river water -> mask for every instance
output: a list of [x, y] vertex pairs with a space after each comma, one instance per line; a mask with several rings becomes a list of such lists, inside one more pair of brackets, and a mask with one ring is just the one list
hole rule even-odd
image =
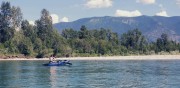
[[172, 60], [164, 61], [160, 60], [158, 61], [152, 60], [148, 61], [123, 61], [114, 60], [110, 61], [70, 61], [74, 64], [71, 66], [47, 67], [42, 65], [42, 64], [48, 62], [46, 61], [0, 61], [0, 88], [180, 88], [180, 60]]

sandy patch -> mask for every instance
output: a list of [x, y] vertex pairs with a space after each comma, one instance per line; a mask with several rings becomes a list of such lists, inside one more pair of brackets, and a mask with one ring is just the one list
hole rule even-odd
[[[114, 56], [100, 57], [76, 57], [62, 58], [55, 58], [58, 60], [180, 60], [180, 55], [146, 55], [144, 56]], [[47, 58], [10, 58], [8, 59], [0, 59], [1, 60], [50, 60]]]

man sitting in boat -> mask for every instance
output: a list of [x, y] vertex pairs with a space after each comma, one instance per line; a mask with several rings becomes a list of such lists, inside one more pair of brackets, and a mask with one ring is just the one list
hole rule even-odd
[[56, 62], [55, 59], [56, 58], [52, 55], [49, 57], [50, 63]]

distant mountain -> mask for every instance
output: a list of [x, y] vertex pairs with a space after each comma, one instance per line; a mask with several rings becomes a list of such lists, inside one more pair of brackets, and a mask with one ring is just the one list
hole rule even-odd
[[148, 39], [153, 40], [157, 39], [163, 33], [164, 33], [168, 34], [171, 39], [178, 41], [180, 41], [180, 16], [170, 17], [152, 16], [148, 16], [130, 17], [112, 17], [106, 16], [104, 17], [100, 17], [84, 18], [71, 22], [63, 22], [55, 24], [54, 27], [58, 29], [60, 31], [67, 28], [71, 28], [75, 30], [79, 30], [82, 25], [84, 25], [89, 29], [99, 29], [101, 28], [110, 29], [114, 32], [121, 34], [130, 30], [138, 28], [139, 30], [143, 32], [143, 33]]

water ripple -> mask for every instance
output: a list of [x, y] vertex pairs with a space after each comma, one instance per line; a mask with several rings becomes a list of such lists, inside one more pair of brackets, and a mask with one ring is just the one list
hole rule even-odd
[[72, 61], [73, 65], [74, 66], [68, 67], [65, 66], [61, 67], [46, 67], [42, 66], [42, 64], [47, 62], [44, 61], [1, 61], [0, 64], [0, 88], [179, 88], [180, 86], [180, 61], [178, 60], [172, 61], [174, 60], [170, 61]]

